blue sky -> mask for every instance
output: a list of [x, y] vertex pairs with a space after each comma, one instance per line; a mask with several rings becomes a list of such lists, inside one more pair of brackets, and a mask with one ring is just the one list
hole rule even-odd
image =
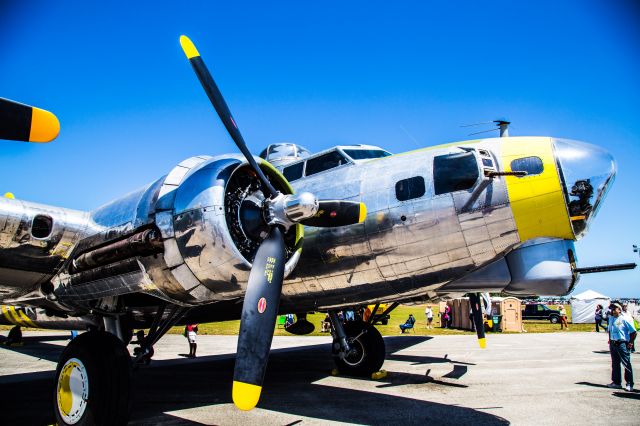
[[[292, 140], [314, 151], [343, 143], [370, 143], [397, 152], [470, 138], [464, 125], [507, 116], [513, 123], [511, 135], [555, 136], [587, 141], [607, 148], [618, 161], [619, 175], [589, 234], [577, 246], [580, 266], [638, 261], [630, 246], [640, 243], [637, 221], [640, 145], [640, 8], [631, 1], [540, 1], [525, 3], [511, 1], [293, 2], [172, 2], [99, 2], [0, 2], [0, 95], [51, 110], [60, 118], [62, 129], [58, 140], [45, 145], [3, 141], [0, 153], [0, 191], [12, 191], [21, 199], [86, 210], [91, 209], [160, 177], [182, 160], [193, 155], [235, 152], [235, 148], [216, 116], [180, 48], [178, 38], [185, 33], [193, 39], [221, 89], [251, 150], [257, 154], [269, 143]], [[577, 292], [591, 288], [610, 296], [640, 296], [640, 270], [583, 276]]]

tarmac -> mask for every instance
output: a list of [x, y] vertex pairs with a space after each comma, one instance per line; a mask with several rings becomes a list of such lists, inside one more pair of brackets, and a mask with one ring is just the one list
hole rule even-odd
[[[188, 352], [187, 340], [181, 335], [167, 335], [157, 344], [152, 365], [140, 367], [135, 375], [131, 424], [220, 425], [429, 424], [485, 425], [504, 424], [528, 425], [640, 424], [640, 392], [607, 389], [610, 380], [610, 360], [606, 333], [563, 332], [543, 334], [492, 334], [487, 337], [487, 349], [480, 349], [472, 335], [422, 337], [406, 335], [385, 337], [387, 356], [383, 369], [389, 373], [379, 381], [331, 375], [334, 365], [330, 355], [330, 337], [275, 337], [261, 399], [256, 409], [245, 413], [237, 409], [230, 401], [236, 336], [198, 336], [198, 358], [190, 359], [179, 355]], [[12, 348], [0, 347], [0, 424], [46, 425], [54, 423], [52, 401], [56, 361], [68, 339], [68, 333], [25, 332], [25, 346]], [[639, 356], [634, 353], [633, 362], [640, 373]]]

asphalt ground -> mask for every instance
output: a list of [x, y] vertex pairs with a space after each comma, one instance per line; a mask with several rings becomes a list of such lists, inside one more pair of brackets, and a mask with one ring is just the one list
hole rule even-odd
[[[156, 354], [151, 366], [139, 368], [135, 376], [131, 424], [308, 425], [339, 423], [368, 424], [529, 424], [533, 425], [640, 424], [640, 393], [605, 388], [610, 381], [610, 359], [605, 334], [564, 332], [547, 334], [508, 334], [487, 336], [488, 348], [481, 350], [472, 336], [416, 336], [408, 335], [385, 337], [387, 358], [383, 367], [389, 375], [377, 381], [331, 375], [330, 337], [275, 337], [261, 400], [257, 408], [248, 412], [238, 411], [231, 402], [231, 388], [236, 340], [235, 336], [198, 336], [198, 359], [187, 359], [178, 354], [189, 352], [186, 339], [178, 335], [167, 335], [155, 346]], [[0, 347], [0, 424], [41, 425], [53, 423], [52, 402], [55, 363], [65, 344], [68, 333], [25, 333], [25, 346], [15, 348]], [[640, 356], [633, 354], [633, 361], [640, 376]]]

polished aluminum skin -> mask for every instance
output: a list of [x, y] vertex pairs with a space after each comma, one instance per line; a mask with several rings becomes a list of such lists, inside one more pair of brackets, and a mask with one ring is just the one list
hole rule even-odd
[[[240, 155], [192, 157], [177, 165], [167, 176], [89, 213], [0, 198], [0, 263], [2, 299], [10, 303], [45, 303], [64, 310], [90, 311], [96, 299], [137, 293], [188, 307], [243, 298], [253, 255], [262, 236], [258, 206], [271, 203], [267, 220], [284, 220], [312, 215], [319, 199], [339, 199], [365, 202], [368, 213], [363, 223], [336, 228], [306, 227], [302, 237], [301, 225], [291, 226], [286, 235], [288, 261], [286, 265], [281, 310], [293, 312], [361, 304], [376, 300], [409, 302], [451, 297], [471, 291], [507, 291], [516, 294], [566, 294], [575, 284], [577, 276], [573, 272], [573, 242], [560, 240], [520, 241], [504, 177], [487, 175], [502, 170], [501, 145], [507, 138], [469, 141], [370, 160], [353, 161], [347, 158], [340, 166], [291, 182], [297, 196], [286, 195], [280, 200], [265, 201], [257, 179]], [[68, 268], [74, 258], [113, 245], [147, 229], [157, 230], [161, 240], [161, 252], [132, 257], [78, 272]], [[477, 163], [478, 178], [469, 189], [435, 194], [433, 181], [434, 156], [472, 152]], [[423, 194], [398, 200], [398, 182], [420, 177], [424, 181]], [[32, 220], [40, 214], [53, 219], [52, 233], [45, 238], [33, 237]], [[286, 180], [265, 162], [260, 166], [283, 192], [288, 193]], [[597, 190], [605, 193], [611, 178]], [[541, 270], [550, 261], [555, 268]]]

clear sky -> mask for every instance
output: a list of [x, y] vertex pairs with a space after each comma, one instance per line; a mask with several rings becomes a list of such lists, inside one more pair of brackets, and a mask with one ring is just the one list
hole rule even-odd
[[[470, 138], [464, 125], [506, 117], [513, 122], [510, 134], [565, 137], [590, 142], [607, 148], [618, 161], [618, 177], [588, 235], [577, 246], [580, 266], [638, 261], [630, 246], [640, 243], [637, 219], [639, 207], [640, 165], [640, 9], [634, 0], [604, 1], [461, 1], [173, 2], [57, 2], [0, 0], [0, 96], [49, 109], [60, 118], [62, 129], [57, 141], [43, 145], [4, 141], [0, 150], [0, 192], [13, 191], [19, 199], [89, 210], [160, 177], [185, 158], [200, 154], [219, 154], [236, 150], [210, 105], [180, 47], [179, 35], [191, 36], [220, 87], [251, 150], [257, 154], [269, 143], [292, 140], [314, 151], [338, 144], [369, 143], [397, 152]], [[583, 276], [576, 292], [590, 288], [611, 296], [640, 297], [640, 270]]]

